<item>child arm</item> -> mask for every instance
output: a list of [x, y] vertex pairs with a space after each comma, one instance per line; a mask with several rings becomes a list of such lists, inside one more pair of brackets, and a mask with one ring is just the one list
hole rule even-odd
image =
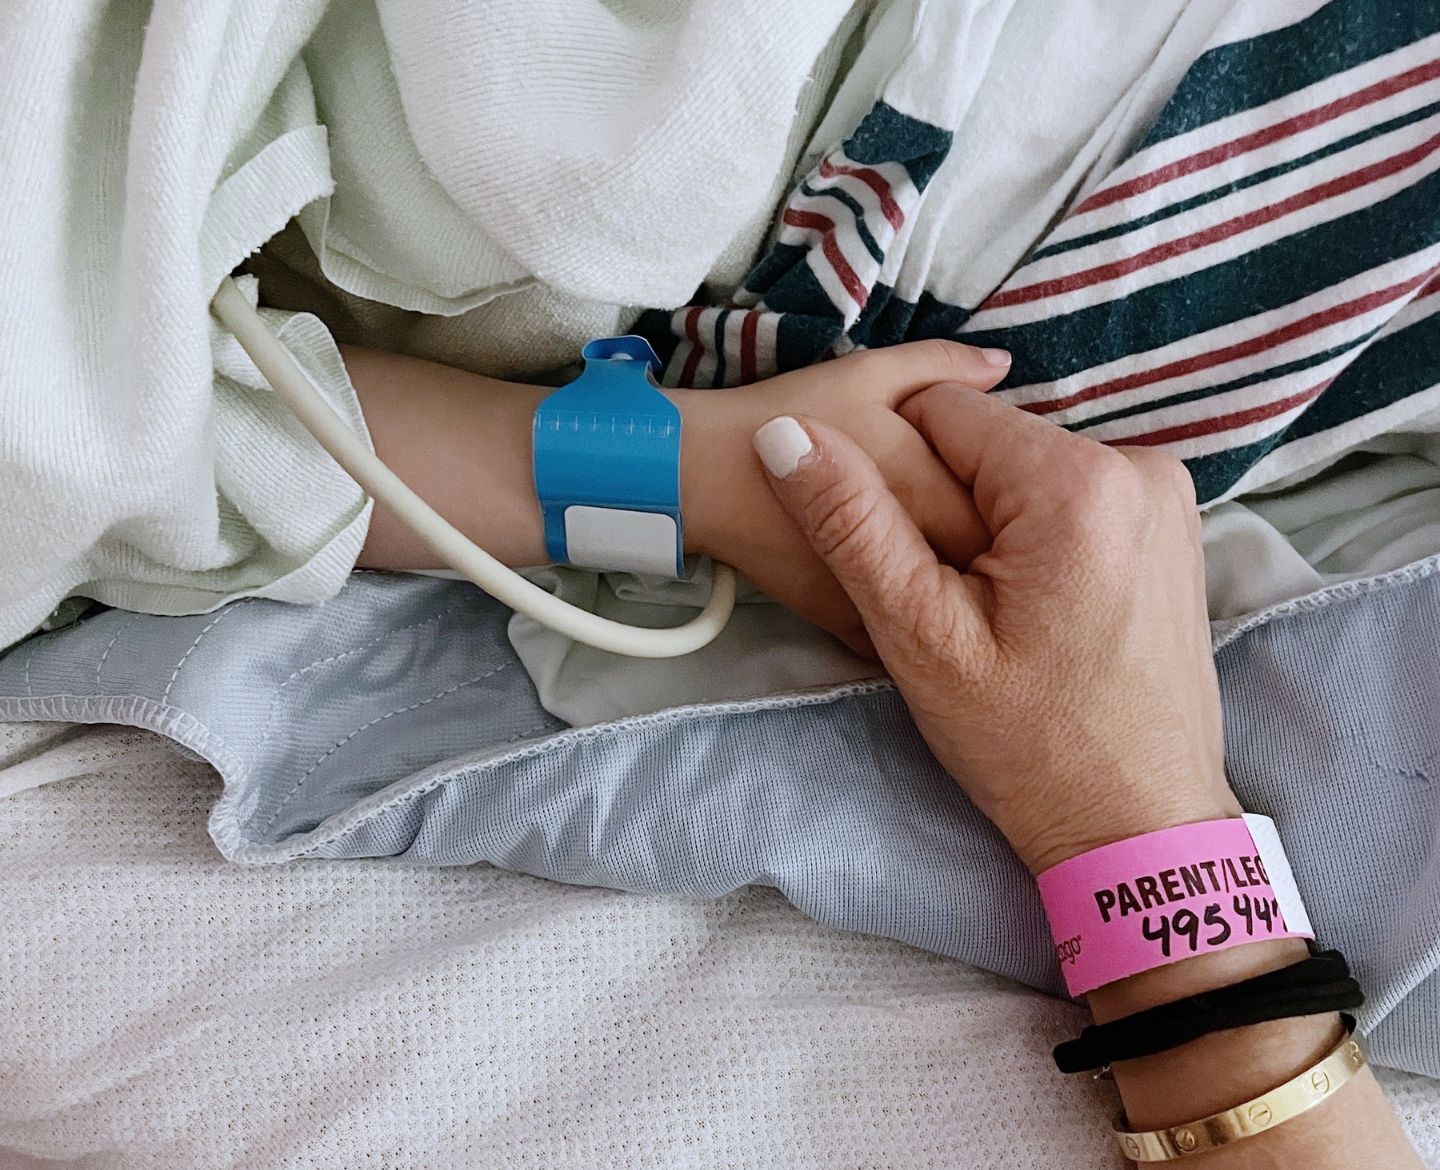
[[[986, 533], [970, 500], [919, 434], [895, 410], [908, 396], [932, 384], [949, 381], [984, 390], [998, 381], [1007, 367], [968, 347], [946, 342], [925, 342], [859, 354], [732, 391], [668, 390], [683, 418], [681, 493], [687, 550], [730, 563], [762, 590], [859, 649], [869, 646], [857, 613], [773, 496], [750, 446], [751, 435], [772, 416], [796, 412], [819, 418], [843, 429], [869, 452], [932, 543], [951, 561], [964, 565], [982, 547]], [[548, 563], [531, 467], [531, 424], [536, 407], [551, 389], [499, 381], [419, 359], [350, 347], [342, 351], [378, 455], [437, 511], [488, 552], [513, 567]], [[394, 516], [377, 503], [360, 565], [386, 569], [440, 568], [435, 555]]]
[[[361, 404], [377, 456], [437, 511], [481, 547], [512, 568], [548, 562], [530, 465], [530, 425], [536, 407], [548, 392], [546, 388], [504, 382], [416, 358], [347, 346], [341, 352]], [[444, 568], [425, 544], [390, 511], [377, 501], [359, 564], [364, 567], [398, 570]]]

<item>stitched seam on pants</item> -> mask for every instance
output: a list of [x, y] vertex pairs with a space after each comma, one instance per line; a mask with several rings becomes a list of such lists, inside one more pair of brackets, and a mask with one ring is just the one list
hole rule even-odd
[[272, 697], [264, 729], [255, 749], [257, 753], [268, 741], [273, 732], [276, 713], [283, 691], [291, 684], [310, 671], [362, 652], [401, 634], [435, 623], [464, 606], [466, 602], [462, 601], [412, 624], [389, 631], [370, 640], [360, 646], [315, 661], [293, 672], [276, 690]]
[[271, 830], [284, 809], [310, 777], [325, 761], [346, 744], [368, 729], [397, 715], [411, 712], [498, 674], [515, 664], [506, 662], [466, 681], [455, 684], [419, 702], [388, 712], [365, 723], [335, 743], [318, 757], [299, 778], [280, 803], [257, 835], [263, 837]]
[[[377, 807], [370, 816], [334, 836], [326, 844], [333, 844], [353, 835], [374, 819], [447, 787], [453, 782], [474, 778], [471, 772], [462, 772], [443, 778], [434, 785], [404, 791]], [[552, 717], [513, 734], [494, 744], [497, 748], [521, 741], [539, 732], [551, 730], [556, 723]], [[315, 849], [324, 847], [318, 844]]]
[[[697, 704], [593, 727], [570, 728], [530, 747], [441, 775], [437, 768], [427, 770], [427, 778], [373, 805], [374, 794], [359, 801], [365, 811], [357, 813], [355, 804], [338, 815], [343, 824], [329, 827], [326, 835], [297, 846], [292, 842], [268, 844], [257, 842], [239, 843], [238, 835], [226, 826], [226, 834], [241, 861], [257, 860], [253, 853], [264, 853], [261, 864], [315, 855], [320, 849], [343, 840], [376, 818], [405, 803], [456, 783], [473, 781], [501, 763], [513, 763], [553, 753], [594, 738], [608, 739], [650, 727], [662, 727], [698, 720], [707, 721], [718, 716], [776, 711], [787, 712], [856, 697], [895, 692], [894, 683], [887, 679], [875, 679], [757, 699]], [[495, 745], [503, 747], [538, 730], [549, 730], [549, 722]]]
[[159, 700], [162, 705], [168, 705], [169, 696], [186, 662], [210, 631], [232, 613], [254, 599], [246, 599], [225, 608], [201, 630], [194, 641], [178, 661]]
[[24, 673], [24, 680], [27, 698], [34, 698], [31, 680], [31, 664], [38, 648], [39, 638], [33, 639], [25, 660]]
[[108, 658], [121, 636], [133, 626], [142, 615], [136, 613], [131, 615], [130, 619], [122, 624], [110, 641], [97, 663], [95, 674], [95, 684], [98, 689], [103, 689], [101, 678], [101, 673]]

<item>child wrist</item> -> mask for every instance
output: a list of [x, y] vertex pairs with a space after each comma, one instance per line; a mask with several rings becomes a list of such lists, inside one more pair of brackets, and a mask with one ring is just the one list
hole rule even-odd
[[747, 439], [732, 412], [721, 409], [723, 392], [683, 390], [666, 391], [681, 412], [682, 424], [680, 473], [685, 552], [724, 560], [731, 543], [731, 531], [747, 478], [760, 476]]

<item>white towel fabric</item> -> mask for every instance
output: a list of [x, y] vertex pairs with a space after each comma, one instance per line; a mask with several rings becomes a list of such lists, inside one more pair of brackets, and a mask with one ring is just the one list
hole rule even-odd
[[[456, 314], [505, 294], [541, 287], [570, 308], [552, 317], [564, 341], [547, 345], [514, 319], [507, 352], [570, 353], [596, 318], [618, 320], [620, 306], [684, 304], [709, 271], [741, 273], [762, 237], [805, 126], [827, 83], [810, 75], [852, 8], [850, 0], [666, 0], [339, 0], [156, 0], [155, 4], [21, 0], [0, 9], [0, 143], [0, 386], [0, 647], [23, 637], [72, 593], [144, 612], [199, 612], [248, 594], [312, 602], [337, 590], [362, 544], [368, 512], [361, 494], [264, 392], [219, 371], [205, 305], [221, 277], [299, 212], [324, 272], [338, 287], [400, 309]], [[354, 396], [325, 330], [302, 317], [287, 340], [333, 402], [363, 431]]]
[[[379, 862], [311, 863], [256, 869], [221, 862], [205, 833], [214, 775], [145, 732], [0, 724], [0, 793], [57, 781], [0, 802], [0, 1162], [6, 1170], [162, 1170], [243, 1167], [247, 1170], [438, 1170], [744, 1167], [765, 1170], [860, 1168], [1119, 1170], [1107, 1133], [1114, 1091], [1085, 1077], [1060, 1077], [1047, 1050], [1082, 1022], [1078, 1009], [909, 947], [818, 927], [769, 890], [751, 890], [714, 902], [647, 897], [558, 885], [480, 867], [440, 869]], [[1440, 1170], [1440, 1084], [1386, 1073], [1386, 1087], [1430, 1167]]]
[[[148, 16], [145, 4], [55, 3], [6, 4], [0, 14], [0, 190], [6, 216], [0, 239], [0, 548], [0, 646], [26, 634], [72, 591], [133, 608], [196, 612], [244, 591], [299, 601], [323, 596], [343, 580], [364, 536], [362, 493], [322, 460], [271, 399], [216, 375], [206, 308], [207, 291], [259, 241], [330, 187], [324, 140], [293, 57], [312, 28], [320, 3], [159, 3]], [[318, 322], [300, 322], [297, 348], [323, 388], [358, 428], [362, 425], [333, 346]]]

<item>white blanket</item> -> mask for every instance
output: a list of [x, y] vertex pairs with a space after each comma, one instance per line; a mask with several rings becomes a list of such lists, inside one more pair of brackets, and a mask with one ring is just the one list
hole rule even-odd
[[[682, 305], [711, 271], [738, 281], [760, 243], [837, 56], [821, 57], [852, 7], [851, 0], [486, 0], [155, 0], [154, 4], [28, 0], [0, 9], [0, 424], [0, 648], [26, 635], [72, 594], [147, 613], [198, 613], [245, 595], [314, 602], [338, 591], [362, 544], [368, 514], [362, 494], [254, 379], [237, 378], [214, 353], [206, 305], [220, 279], [298, 214], [325, 276], [429, 341], [397, 328], [388, 340], [492, 372], [553, 369], [590, 336], [615, 329], [622, 305]], [[287, 342], [354, 428], [364, 431], [354, 394], [324, 329], [304, 319]], [[416, 322], [410, 311], [457, 315], [488, 303], [506, 306], [452, 330]]]
[[[1119, 1168], [1106, 1137], [1114, 1091], [1085, 1077], [1063, 1079], [1049, 1063], [1048, 1048], [1082, 1022], [1078, 1009], [901, 945], [824, 930], [763, 889], [712, 902], [642, 897], [547, 883], [486, 868], [436, 869], [385, 863], [306, 863], [254, 870], [221, 862], [204, 832], [216, 785], [211, 773], [144, 732], [0, 724], [0, 792], [20, 792], [0, 805], [0, 1166], [8, 1170], [84, 1165], [88, 1170], [287, 1168], [689, 1167], [824, 1168]], [[1440, 1169], [1440, 1084], [1386, 1073], [1384, 1080], [1428, 1166]]]

